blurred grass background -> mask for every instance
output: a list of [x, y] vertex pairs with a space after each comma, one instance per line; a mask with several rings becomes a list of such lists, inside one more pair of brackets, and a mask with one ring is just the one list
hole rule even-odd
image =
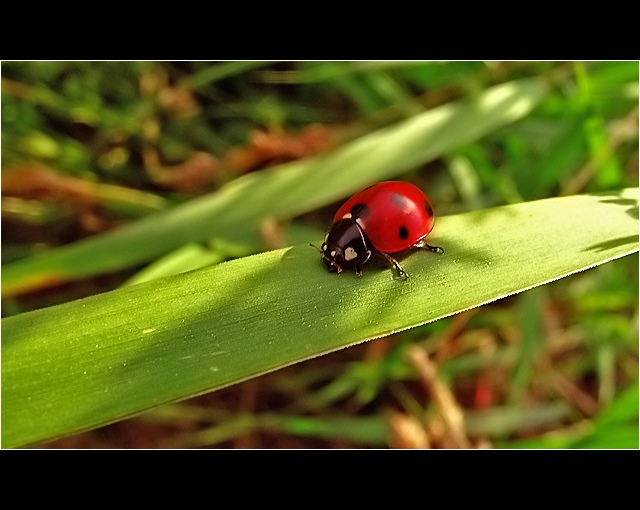
[[[552, 88], [538, 107], [522, 120], [494, 131], [402, 176], [427, 190], [439, 216], [500, 205], [577, 193], [613, 190], [638, 185], [638, 63], [630, 62], [2, 62], [2, 265], [114, 229], [214, 191], [244, 174], [329, 151], [357, 137], [457, 99], [474, 96], [495, 85], [521, 78], [540, 78]], [[40, 446], [55, 448], [227, 447], [234, 448], [447, 447], [638, 447], [638, 259], [636, 254], [463, 314], [328, 355], [202, 397], [163, 407], [139, 417]], [[220, 239], [206, 245], [188, 245], [151, 264], [3, 297], [2, 317], [79, 298], [174, 271], [182, 271], [259, 251], [320, 239], [339, 202], [283, 223], [266, 217], [259, 236], [241, 243]], [[524, 402], [531, 413], [513, 412]], [[464, 412], [464, 427], [454, 425]]]

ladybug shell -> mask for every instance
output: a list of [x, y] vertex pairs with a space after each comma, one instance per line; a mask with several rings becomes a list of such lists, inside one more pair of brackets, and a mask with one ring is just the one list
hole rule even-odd
[[334, 218], [334, 223], [342, 219], [351, 218], [358, 223], [375, 249], [384, 253], [394, 253], [408, 249], [431, 232], [434, 224], [434, 215], [433, 208], [429, 200], [421, 190], [412, 184], [400, 181], [388, 181], [373, 185], [357, 193], [339, 208]]

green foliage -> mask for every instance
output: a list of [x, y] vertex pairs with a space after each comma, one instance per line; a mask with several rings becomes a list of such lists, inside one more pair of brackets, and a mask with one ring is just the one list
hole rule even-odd
[[67, 281], [115, 270], [151, 260], [186, 243], [203, 241], [211, 237], [218, 237], [248, 244], [259, 244], [260, 226], [265, 217], [290, 218], [336, 200], [367, 185], [373, 181], [391, 178], [439, 155], [448, 149], [469, 141], [496, 127], [525, 115], [539, 99], [546, 87], [535, 81], [522, 81], [498, 86], [487, 91], [474, 101], [441, 107], [410, 118], [406, 121], [359, 138], [326, 155], [303, 160], [237, 179], [213, 194], [192, 201], [113, 232], [7, 265], [3, 271], [3, 289], [4, 293], [23, 292], [41, 281]]
[[[8, 318], [3, 320], [3, 444], [17, 446], [109, 422], [156, 405], [225, 386], [317, 355], [438, 319], [506, 296], [638, 250], [637, 188], [622, 193], [553, 199], [441, 218], [433, 240], [446, 247], [446, 257], [417, 252], [404, 263], [411, 276], [407, 281], [395, 279], [392, 271], [368, 271], [361, 280], [352, 275], [327, 275], [308, 245], [243, 258], [202, 270], [134, 286], [74, 302]], [[56, 409], [44, 423], [41, 419], [41, 409]], [[589, 229], [582, 229], [583, 217], [594, 215]], [[553, 220], [563, 214], [563, 222]]]
[[[636, 62], [4, 62], [2, 66], [2, 271], [2, 446], [20, 446], [97, 427], [153, 408], [137, 420], [148, 426], [176, 426], [181, 432], [158, 446], [201, 447], [267, 434], [362, 446], [402, 445], [390, 407], [427, 432], [442, 430], [438, 392], [447, 387], [464, 411], [466, 434], [474, 444], [529, 448], [638, 448], [637, 347], [638, 287], [637, 254], [638, 230], [638, 67]], [[399, 282], [390, 270], [366, 267], [364, 277], [328, 275], [307, 243], [321, 238], [339, 201], [372, 182], [394, 178], [413, 181], [428, 192], [438, 215], [432, 241], [445, 247], [444, 257], [415, 252], [402, 262], [411, 279]], [[267, 373], [271, 375], [250, 382], [262, 388], [261, 404], [232, 407], [195, 400], [170, 406], [158, 406]], [[418, 343], [437, 364], [441, 385], [417, 393], [414, 380], [421, 369], [406, 362], [405, 351]], [[304, 128], [319, 123], [332, 142], [319, 151], [301, 143]], [[297, 362], [380, 337], [384, 338], [303, 364]], [[413, 446], [447, 446], [447, 441], [432, 437]], [[243, 169], [232, 156], [237, 150], [252, 162]], [[213, 395], [246, 391], [242, 382]], [[48, 174], [27, 174], [32, 168], [47, 168]], [[258, 144], [256, 132], [269, 134]]]

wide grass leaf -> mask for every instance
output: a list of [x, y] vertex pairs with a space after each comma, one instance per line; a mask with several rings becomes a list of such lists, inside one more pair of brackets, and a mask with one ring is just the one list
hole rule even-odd
[[548, 199], [440, 218], [429, 240], [445, 249], [444, 256], [421, 251], [410, 255], [402, 263], [410, 278], [403, 281], [390, 269], [367, 267], [361, 279], [350, 273], [327, 274], [316, 251], [305, 245], [244, 257], [209, 268], [147, 282], [49, 308], [2, 319], [2, 446], [16, 447], [103, 425], [162, 404], [226, 386], [321, 354], [418, 325], [501, 298], [638, 251], [638, 188], [609, 193]]

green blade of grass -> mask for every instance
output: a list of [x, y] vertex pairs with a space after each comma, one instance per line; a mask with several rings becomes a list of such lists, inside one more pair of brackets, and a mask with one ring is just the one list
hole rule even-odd
[[496, 86], [471, 99], [443, 106], [413, 117], [399, 124], [382, 129], [352, 141], [323, 156], [297, 161], [268, 170], [247, 175], [232, 182], [215, 193], [145, 218], [120, 229], [3, 266], [2, 291], [4, 295], [11, 295], [46, 286], [125, 268], [148, 261], [190, 242], [200, 242], [213, 237], [224, 238], [238, 242], [259, 244], [261, 222], [268, 217], [280, 219], [292, 217], [340, 199], [376, 181], [394, 177], [437, 157], [454, 147], [474, 140], [529, 113], [546, 93], [546, 85], [540, 80], [520, 80]]
[[2, 319], [2, 447], [16, 447], [99, 426], [166, 403], [229, 385], [321, 354], [418, 325], [506, 296], [638, 251], [638, 188], [613, 193], [555, 198], [440, 218], [429, 240], [445, 248], [445, 255], [417, 251], [401, 262], [411, 278], [399, 280], [391, 269], [368, 268], [361, 279], [350, 273], [327, 274], [317, 252], [304, 245], [237, 259], [209, 268], [139, 284], [65, 304]]
[[270, 63], [266, 61], [234, 61], [230, 62], [222, 62], [207, 67], [182, 80], [182, 85], [196, 90], [201, 89], [223, 79], [258, 68], [263, 67]]
[[638, 433], [638, 400], [639, 394], [637, 381], [629, 387], [621, 391], [611, 405], [605, 408], [592, 420], [586, 420], [562, 430], [554, 432], [538, 437], [512, 441], [506, 441], [498, 446], [504, 448], [531, 449], [552, 449], [584, 448], [593, 449], [602, 448], [613, 449], [638, 449], [639, 442]]

